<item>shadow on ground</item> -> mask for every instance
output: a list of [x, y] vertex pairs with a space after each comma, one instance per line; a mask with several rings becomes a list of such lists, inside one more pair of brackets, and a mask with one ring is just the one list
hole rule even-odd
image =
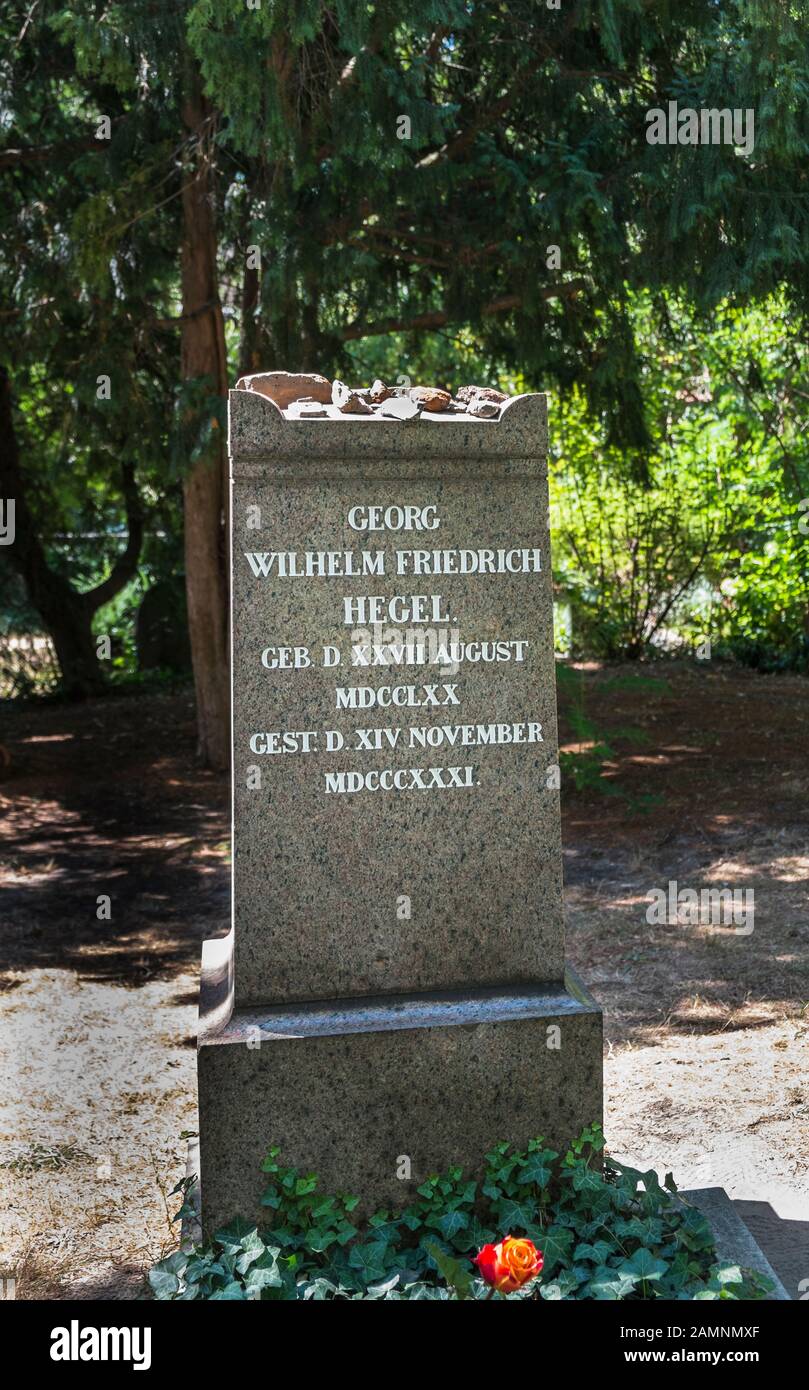
[[0, 856], [4, 906], [3, 937], [4, 969], [9, 972], [58, 966], [74, 969], [81, 979], [114, 981], [133, 986], [198, 965], [200, 938], [226, 929], [229, 912], [227, 779], [201, 770], [196, 764], [193, 701], [186, 694], [101, 699], [78, 706], [42, 704], [13, 708], [5, 714], [3, 739], [12, 759], [0, 787], [4, 850]]

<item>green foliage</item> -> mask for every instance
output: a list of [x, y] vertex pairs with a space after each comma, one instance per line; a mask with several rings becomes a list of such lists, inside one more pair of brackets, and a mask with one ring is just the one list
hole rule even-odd
[[[178, 386], [182, 191], [197, 138], [210, 158], [230, 378], [240, 368], [314, 368], [358, 380], [403, 375], [455, 385], [475, 379], [552, 392], [557, 576], [573, 603], [574, 654], [641, 657], [662, 641], [711, 639], [720, 650], [762, 666], [807, 665], [807, 513], [805, 318], [809, 309], [809, 216], [805, 192], [809, 75], [802, 6], [777, 0], [681, 0], [677, 5], [591, 0], [555, 11], [529, 0], [494, 6], [473, 0], [415, 0], [405, 14], [395, 0], [266, 0], [256, 9], [222, 0], [113, 0], [101, 14], [93, 0], [9, 1], [0, 18], [4, 216], [0, 252], [1, 362], [8, 367], [31, 509], [49, 564], [83, 593], [108, 574], [125, 541], [122, 462], [132, 465], [147, 522], [141, 569], [145, 583], [181, 567], [181, 477], [223, 428], [222, 407], [203, 378]], [[648, 145], [645, 112], [672, 99], [683, 105], [756, 109], [756, 150], [745, 158], [728, 146]], [[184, 128], [183, 95], [199, 66], [211, 106], [198, 133]], [[247, 248], [261, 251], [251, 299]], [[110, 141], [92, 140], [101, 116], [111, 119]], [[111, 399], [95, 396], [100, 374], [112, 377]]]
[[[132, 670], [132, 615], [137, 596], [156, 579], [182, 566], [181, 468], [171, 466], [175, 391], [180, 372], [178, 334], [169, 324], [176, 307], [179, 237], [176, 137], [180, 124], [176, 96], [161, 84], [141, 44], [150, 30], [155, 46], [178, 32], [168, 8], [158, 17], [139, 4], [110, 6], [102, 17], [86, 3], [67, 9], [53, 0], [45, 0], [30, 13], [16, 2], [5, 7], [0, 22], [2, 122], [0, 159], [6, 157], [0, 261], [1, 364], [9, 372], [14, 420], [29, 507], [48, 567], [83, 595], [107, 578], [126, 545], [129, 519], [126, 494], [131, 479], [146, 526], [137, 574], [112, 610], [99, 610], [95, 631], [113, 635], [116, 661]], [[16, 618], [7, 598], [12, 552], [0, 552], [0, 626]], [[28, 613], [24, 632], [42, 632], [40, 616]], [[110, 121], [110, 140], [95, 141], [102, 116]]]
[[[685, 0], [678, 5], [639, 6], [636, 0], [588, 0], [569, 13], [522, 0], [506, 6], [421, 0], [403, 14], [398, 4], [276, 0], [237, 13], [228, 0], [192, 0], [186, 33], [222, 119], [217, 139], [238, 168], [229, 193], [239, 243], [262, 246], [260, 305], [255, 324], [268, 364], [294, 367], [307, 354], [324, 370], [357, 375], [358, 364], [382, 356], [388, 372], [417, 377], [437, 358], [452, 376], [470, 349], [488, 370], [565, 391], [577, 384], [613, 444], [645, 454], [652, 445], [655, 417], [646, 393], [646, 363], [629, 292], [645, 287], [680, 292], [705, 310], [736, 294], [742, 303], [783, 283], [797, 312], [806, 309], [809, 222], [800, 190], [809, 142], [803, 113], [809, 76], [801, 23], [791, 6]], [[684, 105], [727, 106], [729, 97], [758, 111], [755, 157], [742, 158], [728, 146], [649, 146], [645, 112], [674, 98]], [[411, 122], [405, 139], [396, 128], [401, 113]], [[560, 247], [561, 267], [551, 269], [551, 246]]]
[[[262, 1166], [270, 1181], [262, 1202], [270, 1214], [270, 1226], [262, 1231], [241, 1219], [218, 1231], [205, 1246], [175, 1253], [154, 1267], [148, 1279], [157, 1299], [375, 1300], [486, 1298], [535, 1299], [755, 1299], [767, 1296], [768, 1283], [756, 1274], [718, 1262], [710, 1229], [702, 1214], [679, 1199], [670, 1174], [662, 1187], [653, 1171], [641, 1172], [601, 1157], [603, 1134], [593, 1125], [561, 1156], [536, 1139], [522, 1153], [501, 1142], [487, 1156], [482, 1182], [466, 1179], [459, 1168], [420, 1184], [416, 1201], [400, 1212], [379, 1211], [363, 1222], [353, 1220], [358, 1198], [321, 1195], [316, 1177], [279, 1164], [279, 1151], [273, 1148]], [[513, 1295], [492, 1294], [471, 1262], [480, 1247], [508, 1235], [529, 1237], [544, 1254], [543, 1276]], [[188, 1182], [179, 1186], [188, 1201]]]
[[[668, 287], [709, 309], [729, 294], [765, 293], [784, 281], [794, 305], [804, 308], [809, 227], [802, 201], [794, 196], [808, 148], [803, 109], [807, 80], [806, 53], [797, 16], [782, 6], [690, 0], [676, 6], [639, 7], [635, 0], [583, 3], [570, 15], [524, 0], [503, 7], [424, 0], [403, 12], [390, 0], [375, 5], [267, 0], [260, 8], [235, 12], [228, 0], [194, 0], [188, 9], [187, 38], [222, 118], [217, 140], [238, 168], [227, 194], [239, 243], [263, 248], [260, 300], [254, 326], [269, 365], [296, 366], [305, 354], [324, 370], [357, 376], [363, 363], [382, 359], [387, 374], [425, 375], [436, 360], [449, 381], [470, 353], [493, 372], [564, 390], [578, 383], [612, 443], [648, 451], [654, 419], [646, 399], [644, 361], [627, 289]], [[652, 147], [645, 141], [647, 109], [670, 99], [724, 107], [729, 93], [760, 112], [755, 159], [741, 159], [730, 147]], [[560, 247], [561, 268], [549, 267], [550, 246]], [[411, 122], [405, 139], [396, 128], [401, 113]]]
[[555, 451], [552, 485], [555, 576], [572, 609], [572, 653], [632, 659], [665, 647], [692, 649], [708, 639], [717, 650], [760, 664], [805, 665], [809, 627], [809, 442], [805, 428], [809, 358], [806, 345], [782, 296], [741, 312], [726, 304], [707, 322], [701, 321], [674, 299], [637, 298], [632, 312], [644, 355], [644, 388], [654, 445], [641, 477], [633, 475], [631, 457], [609, 445], [606, 429], [595, 420], [577, 391], [558, 404], [551, 436]]

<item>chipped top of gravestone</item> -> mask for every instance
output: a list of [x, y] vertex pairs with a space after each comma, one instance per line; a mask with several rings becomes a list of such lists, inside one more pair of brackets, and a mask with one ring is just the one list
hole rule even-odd
[[273, 402], [277, 407], [284, 409], [303, 398], [322, 403], [330, 403], [332, 398], [332, 387], [328, 379], [321, 375], [313, 373], [291, 373], [283, 371], [274, 371], [243, 376], [238, 379], [236, 389], [259, 394]]
[[282, 411], [272, 400], [254, 389], [236, 389], [229, 392], [229, 449], [235, 472], [241, 472], [240, 461], [296, 459], [313, 465], [323, 460], [379, 459], [406, 460], [545, 459], [548, 450], [547, 397], [542, 393], [523, 394], [506, 400], [495, 418], [479, 418], [462, 409], [444, 412], [422, 410], [409, 421], [385, 417], [382, 405], [369, 414], [344, 414], [333, 404], [320, 403], [323, 413], [299, 415], [300, 406]]

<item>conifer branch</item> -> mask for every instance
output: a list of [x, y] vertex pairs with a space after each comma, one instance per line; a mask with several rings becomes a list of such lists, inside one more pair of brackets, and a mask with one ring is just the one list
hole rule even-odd
[[[355, 321], [339, 331], [337, 336], [343, 341], [350, 341], [372, 336], [383, 335], [388, 333], [430, 330], [445, 327], [454, 317], [444, 310], [434, 310], [408, 318], [389, 318], [369, 323]], [[572, 297], [587, 287], [587, 280], [580, 278], [544, 288], [538, 292], [541, 298], [547, 300]], [[511, 293], [490, 301], [482, 307], [481, 314], [489, 316], [521, 308], [525, 297]]]

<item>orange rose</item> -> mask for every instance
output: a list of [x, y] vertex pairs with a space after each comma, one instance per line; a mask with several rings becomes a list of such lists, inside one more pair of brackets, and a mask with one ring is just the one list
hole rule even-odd
[[511, 1293], [519, 1289], [540, 1273], [544, 1262], [542, 1252], [538, 1250], [530, 1239], [507, 1236], [496, 1245], [488, 1244], [483, 1247], [474, 1261], [483, 1279], [502, 1293]]

